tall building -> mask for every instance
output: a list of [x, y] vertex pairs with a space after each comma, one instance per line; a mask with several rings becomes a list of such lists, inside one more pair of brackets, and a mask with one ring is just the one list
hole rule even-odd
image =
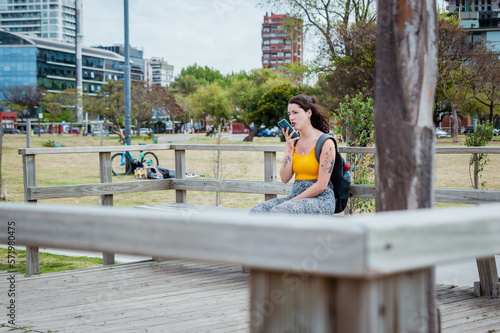
[[76, 21], [76, 9], [75, 0], [0, 0], [0, 28], [16, 33], [29, 34], [29, 35], [54, 40], [73, 43], [75, 42]]
[[174, 81], [174, 76], [173, 72], [174, 70], [174, 66], [169, 64], [162, 58], [153, 58], [149, 60], [149, 64], [151, 68], [151, 77], [148, 78], [149, 83], [155, 85], [159, 85], [167, 87]]
[[269, 15], [266, 13], [262, 27], [262, 66], [274, 70], [282, 69], [284, 65], [294, 63], [303, 63], [303, 37], [302, 20], [296, 20], [299, 25], [291, 29], [291, 33], [286, 31], [284, 26], [288, 16], [283, 14], [273, 14]]
[[[130, 47], [129, 55], [131, 62], [131, 81], [145, 81], [145, 75], [146, 71], [145, 66], [147, 66], [143, 57], [144, 49], [135, 47]], [[111, 51], [116, 53], [122, 56], [125, 56], [125, 48], [123, 44], [117, 44], [112, 46], [94, 46], [94, 47]]]
[[447, 8], [449, 13], [456, 14], [460, 19], [459, 25], [468, 30], [474, 41], [484, 41], [487, 43], [487, 47], [495, 51], [500, 52], [500, 15], [499, 1], [485, 0], [447, 0], [448, 5]]
[[[14, 33], [0, 29], [0, 87], [27, 85], [34, 85], [43, 87], [50, 92], [55, 92], [76, 87], [75, 47], [70, 44], [32, 36]], [[124, 75], [123, 67], [125, 58], [115, 53], [107, 50], [86, 47], [82, 47], [83, 91], [91, 94], [100, 91], [103, 84], [110, 80], [124, 80]]]

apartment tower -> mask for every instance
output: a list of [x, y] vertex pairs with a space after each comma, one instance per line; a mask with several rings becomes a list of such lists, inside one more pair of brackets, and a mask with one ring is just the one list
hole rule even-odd
[[18, 33], [64, 42], [75, 43], [76, 19], [76, 7], [75, 0], [0, 0], [0, 28], [11, 32]]
[[298, 63], [302, 64], [303, 60], [303, 37], [302, 20], [294, 19], [285, 14], [270, 14], [266, 13], [262, 27], [262, 67], [274, 70], [280, 70], [285, 66], [292, 63]]

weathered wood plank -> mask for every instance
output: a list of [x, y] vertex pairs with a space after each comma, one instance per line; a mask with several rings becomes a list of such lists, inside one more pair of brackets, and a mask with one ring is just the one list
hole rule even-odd
[[407, 332], [430, 332], [436, 329], [428, 327], [429, 323], [425, 320], [432, 314], [427, 305], [433, 296], [434, 285], [428, 283], [430, 274], [434, 274], [428, 269], [421, 269], [410, 272], [404, 272], [375, 279], [337, 279], [334, 289], [334, 304], [336, 304], [336, 314], [335, 332], [346, 332], [353, 333], [376, 332], [392, 333]]
[[170, 210], [174, 209], [175, 210], [187, 212], [205, 212], [220, 213], [221, 211], [228, 212], [232, 214], [248, 214], [249, 210], [245, 209], [242, 209], [217, 206], [219, 207], [211, 206], [205, 206], [188, 204], [174, 203], [165, 203], [167, 204], [150, 205], [146, 205], [136, 206], [136, 208], [141, 208], [161, 210]]
[[[306, 271], [335, 275], [374, 276], [427, 267], [443, 262], [474, 257], [486, 257], [500, 252], [500, 204], [432, 210], [405, 211], [358, 216], [342, 217], [318, 216], [306, 221], [300, 216], [279, 217], [263, 215], [258, 217], [254, 216], [200, 212], [172, 211], [167, 214], [157, 210], [117, 209], [102, 207], [80, 207], [5, 203], [0, 206], [0, 216], [17, 221], [17, 243], [23, 245], [88, 250], [203, 260], [212, 260], [244, 265], [257, 268], [283, 270], [301, 267]], [[0, 230], [0, 240], [6, 241], [7, 230]], [[308, 266], [313, 259], [314, 268]]]
[[405, 266], [409, 269], [434, 265], [448, 261], [464, 259], [474, 257], [485, 257], [500, 253], [500, 204], [487, 204], [487, 205], [436, 210], [432, 209], [424, 209], [406, 212], [406, 214], [401, 211], [365, 217], [365, 225], [369, 230], [367, 235], [368, 257], [370, 268], [375, 272], [392, 272]]
[[74, 185], [69, 185], [45, 187], [38, 187], [28, 188], [26, 194], [30, 200], [37, 200], [59, 198], [83, 196], [91, 196], [108, 195], [124, 193], [144, 192], [168, 190], [173, 189], [172, 179], [164, 179], [162, 180], [132, 181], [125, 182], [105, 183]]
[[[23, 164], [24, 195], [24, 201], [28, 203], [37, 203], [37, 200], [30, 198], [28, 192], [30, 187], [36, 187], [37, 183], [36, 176], [36, 155], [31, 154], [22, 156]], [[39, 248], [35, 246], [26, 246], [26, 255], [27, 275], [39, 274]]]
[[246, 145], [228, 144], [220, 145], [214, 144], [210, 145], [184, 144], [171, 144], [171, 149], [180, 150], [209, 150], [232, 151], [246, 151], [279, 152], [283, 152], [284, 148], [284, 145]]
[[472, 154], [477, 153], [496, 154], [500, 154], [500, 147], [436, 147], [436, 153], [439, 154]]
[[[264, 181], [267, 182], [276, 183], [277, 179], [276, 172], [276, 152], [264, 152]], [[265, 196], [265, 200], [268, 200], [276, 198], [278, 196], [275, 194], [266, 194]]]
[[494, 256], [484, 258], [477, 258], [476, 260], [480, 281], [480, 296], [489, 296], [498, 298], [498, 294], [494, 295], [494, 288], [499, 282], [499, 278], [495, 258]]
[[173, 187], [178, 190], [193, 190], [197, 191], [226, 192], [243, 193], [266, 194], [276, 194], [285, 195], [290, 193], [292, 185], [288, 184], [276, 183], [257, 181], [227, 180], [197, 179], [173, 179]]
[[482, 204], [489, 203], [500, 202], [500, 191], [488, 190], [462, 189], [450, 188], [435, 188], [434, 193], [434, 201], [437, 202], [460, 203], [465, 204]]
[[22, 148], [18, 149], [18, 155], [43, 154], [56, 154], [79, 153], [92, 153], [111, 152], [134, 151], [159, 150], [166, 150], [171, 149], [171, 144], [149, 144], [147, 145], [117, 146], [103, 146], [81, 147], [70, 147], [48, 148]]
[[[185, 150], [210, 150], [233, 151], [253, 151], [276, 152], [283, 152], [283, 145], [267, 145], [263, 146], [237, 145], [219, 145], [171, 144], [153, 144], [151, 145], [139, 145], [127, 146], [126, 149], [122, 146], [77, 147], [43, 148], [21, 148], [17, 151], [19, 155], [39, 154], [55, 154], [78, 153], [121, 152], [125, 150], [129, 151], [152, 150], [166, 150], [170, 149]], [[477, 153], [500, 154], [500, 147], [436, 147], [436, 154], [470, 154]], [[339, 146], [340, 153], [363, 153], [376, 154], [376, 147], [351, 147]]]
[[[185, 150], [177, 149], [175, 151], [175, 169], [176, 179], [185, 179], [186, 177], [185, 154]], [[186, 189], [176, 188], [176, 202], [179, 203], [185, 203], [187, 202], [187, 198]]]
[[301, 276], [300, 274], [294, 274], [290, 271], [284, 272], [271, 272], [252, 269], [250, 276], [250, 325], [252, 333], [279, 332], [299, 333], [306, 332], [324, 333], [331, 332], [348, 332], [342, 330], [336, 331], [335, 322], [338, 318], [336, 314], [340, 307], [331, 299], [334, 294], [334, 280], [330, 278], [314, 275]]
[[[255, 216], [199, 212], [178, 212], [172, 211], [168, 214], [154, 210], [99, 207], [80, 207], [41, 205], [23, 205], [7, 203], [0, 205], [0, 215], [16, 221], [17, 244], [22, 245], [37, 245], [50, 247], [153, 256], [224, 262], [277, 270], [285, 270], [308, 264], [307, 258], [318, 256], [317, 267], [305, 267], [307, 271], [313, 268], [316, 273], [328, 273], [344, 275], [360, 275], [365, 274], [364, 245], [365, 236], [362, 229], [355, 224], [346, 223], [344, 217], [319, 217], [305, 221], [302, 217], [280, 218], [273, 216]], [[0, 233], [0, 240], [4, 239], [7, 233], [2, 229]], [[3, 223], [0, 228], [6, 228]]]
[[[100, 172], [100, 177], [101, 183], [112, 183], [111, 158], [111, 152], [99, 152]], [[105, 195], [100, 195], [100, 206], [113, 206], [113, 194], [109, 194]], [[115, 263], [115, 257], [114, 253], [110, 252], [103, 252], [103, 265], [111, 265]], [[102, 139], [102, 123], [101, 125], [101, 141]]]
[[[160, 263], [146, 262], [129, 269], [128, 264], [115, 266], [112, 270], [104, 268], [67, 272], [63, 275], [51, 274], [43, 275], [36, 279], [28, 279], [21, 276], [16, 280], [20, 293], [16, 300], [19, 304], [16, 323], [20, 326], [26, 326], [35, 331], [84, 332], [102, 332], [155, 331], [177, 332], [184, 331], [208, 331], [215, 332], [224, 331], [239, 332], [230, 328], [240, 327], [242, 332], [248, 332], [248, 291], [246, 281], [248, 276], [241, 273], [240, 267], [187, 263], [169, 261]], [[139, 275], [129, 276], [130, 272], [143, 273]]]

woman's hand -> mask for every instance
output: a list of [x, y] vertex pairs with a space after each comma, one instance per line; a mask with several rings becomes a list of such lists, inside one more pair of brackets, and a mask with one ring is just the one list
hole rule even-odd
[[296, 137], [294, 138], [292, 137], [293, 135], [296, 131], [294, 129], [291, 133], [287, 133], [289, 132], [289, 128], [283, 128], [282, 131], [286, 141], [285, 151], [290, 150], [288, 151], [293, 151], [293, 150], [295, 143], [299, 138], [300, 137]]
[[280, 177], [283, 183], [288, 183], [293, 176], [293, 169], [292, 165], [293, 155], [293, 151], [295, 142], [299, 138], [291, 138], [295, 130], [288, 134], [288, 127], [286, 130], [282, 128], [282, 132], [286, 139], [286, 143], [284, 151], [284, 155], [282, 165], [280, 169]]

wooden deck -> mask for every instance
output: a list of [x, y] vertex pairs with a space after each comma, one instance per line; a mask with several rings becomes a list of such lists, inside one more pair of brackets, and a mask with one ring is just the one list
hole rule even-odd
[[[27, 277], [16, 275], [16, 326], [28, 328], [35, 332], [223, 332], [249, 332], [249, 308], [247, 280], [248, 276], [241, 271], [241, 267], [218, 264], [204, 264], [179, 261], [145, 262], [125, 264]], [[472, 287], [455, 287], [438, 285], [437, 290], [443, 333], [462, 332], [478, 333], [500, 332], [500, 300], [486, 297], [475, 298]], [[8, 273], [1, 273], [2, 309], [6, 295]], [[2, 327], [0, 332], [8, 332], [10, 328]], [[7, 322], [3, 313], [0, 323]], [[15, 332], [26, 332], [25, 328]]]

